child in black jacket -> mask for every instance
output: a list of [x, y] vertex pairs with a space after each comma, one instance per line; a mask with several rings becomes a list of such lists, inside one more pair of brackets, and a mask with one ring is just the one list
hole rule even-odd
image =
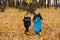
[[25, 15], [23, 20], [25, 29], [25, 33], [29, 31], [29, 26], [31, 26], [31, 22], [30, 13], [28, 11], [26, 15]]

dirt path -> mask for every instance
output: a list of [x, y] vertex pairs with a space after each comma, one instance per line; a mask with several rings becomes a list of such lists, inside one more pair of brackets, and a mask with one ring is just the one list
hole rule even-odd
[[[18, 11], [17, 9], [11, 8], [13, 9], [10, 8], [8, 9], [6, 9], [5, 12], [0, 12], [0, 40], [59, 40], [60, 38], [60, 20], [59, 22], [60, 18], [60, 10], [59, 9], [57, 10], [51, 9], [53, 8], [49, 9], [38, 9], [38, 12], [40, 12], [43, 18], [42, 31], [42, 35], [37, 36], [33, 31], [33, 21], [31, 27], [30, 28], [29, 35], [28, 36], [24, 34], [24, 30], [23, 21], [22, 21], [25, 13], [27, 12], [23, 11]], [[31, 14], [31, 18], [33, 18], [33, 14]]]

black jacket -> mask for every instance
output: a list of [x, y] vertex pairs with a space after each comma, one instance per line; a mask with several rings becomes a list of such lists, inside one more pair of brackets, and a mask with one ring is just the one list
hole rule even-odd
[[31, 26], [31, 18], [29, 17], [24, 17], [23, 22], [24, 22], [24, 26], [27, 27], [27, 26]]

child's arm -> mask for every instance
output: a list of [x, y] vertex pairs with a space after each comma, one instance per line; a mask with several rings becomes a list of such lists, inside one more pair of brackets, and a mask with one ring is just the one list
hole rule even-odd
[[33, 22], [35, 19], [35, 15], [33, 18]]
[[23, 23], [24, 21], [25, 16], [23, 19]]
[[30, 19], [29, 21], [30, 27], [31, 25], [31, 18], [28, 19]]
[[29, 21], [31, 21], [31, 18], [29, 16]]
[[42, 16], [39, 17], [43, 20]]
[[44, 19], [42, 17], [40, 13], [39, 15], [42, 20]]
[[23, 20], [24, 22], [24, 19]]

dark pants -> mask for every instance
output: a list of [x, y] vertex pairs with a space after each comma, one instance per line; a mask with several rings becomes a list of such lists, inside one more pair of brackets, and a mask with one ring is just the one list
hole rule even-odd
[[25, 26], [25, 32], [28, 32], [29, 30], [29, 26]]

